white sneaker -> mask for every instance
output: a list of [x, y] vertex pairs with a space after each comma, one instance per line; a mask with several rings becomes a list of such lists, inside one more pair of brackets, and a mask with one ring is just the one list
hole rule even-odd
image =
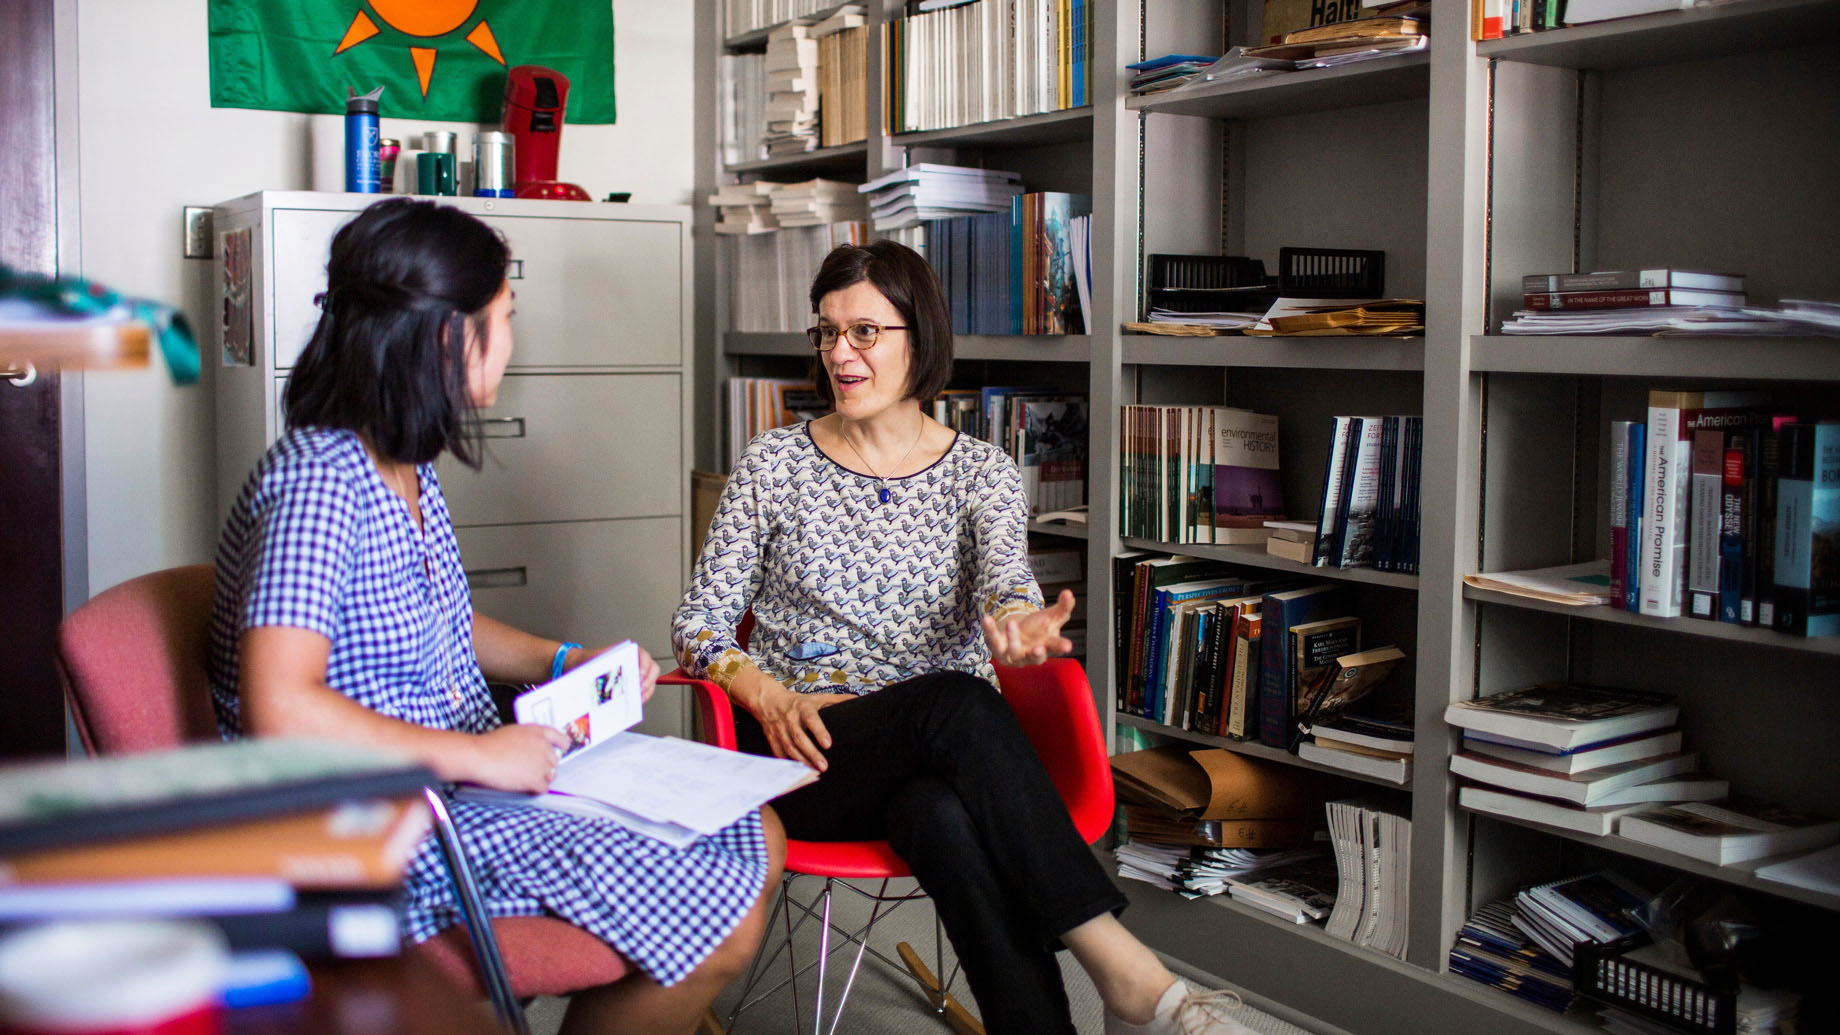
[[1141, 1025], [1129, 1023], [1107, 1009], [1104, 1016], [1104, 1035], [1257, 1035], [1254, 1030], [1229, 1016], [1243, 1005], [1241, 997], [1231, 990], [1193, 993], [1183, 981], [1177, 979], [1160, 997], [1152, 1019]]

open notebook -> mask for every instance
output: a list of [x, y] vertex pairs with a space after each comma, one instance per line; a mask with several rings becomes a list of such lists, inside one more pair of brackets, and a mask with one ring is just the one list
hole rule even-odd
[[520, 723], [540, 723], [562, 730], [571, 740], [548, 792], [533, 795], [463, 786], [458, 795], [475, 800], [524, 804], [610, 820], [679, 848], [727, 826], [771, 799], [816, 779], [818, 774], [802, 762], [756, 756], [673, 737], [656, 737], [631, 731], [643, 712], [639, 646], [627, 640], [552, 681], [520, 695], [513, 704]]

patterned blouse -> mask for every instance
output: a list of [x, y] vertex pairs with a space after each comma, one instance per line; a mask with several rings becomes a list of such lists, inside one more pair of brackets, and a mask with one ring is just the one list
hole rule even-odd
[[[423, 525], [418, 529], [402, 501], [385, 486], [357, 436], [347, 430], [291, 429], [268, 451], [232, 508], [219, 543], [209, 676], [220, 730], [227, 739], [241, 736], [237, 646], [242, 632], [256, 626], [285, 626], [315, 631], [330, 640], [327, 684], [375, 712], [431, 728], [483, 733], [501, 725], [473, 650], [471, 602], [451, 521], [432, 464], [418, 467]], [[492, 916], [558, 916], [593, 933], [665, 986], [689, 974], [743, 919], [764, 885], [768, 859], [758, 811], [679, 850], [611, 822], [534, 807], [455, 800], [450, 810]], [[420, 843], [405, 876], [404, 926], [407, 937], [420, 942], [460, 919], [450, 884], [432, 836]]]
[[[938, 462], [911, 476], [883, 481], [848, 469], [819, 450], [804, 423], [766, 432], [752, 440], [725, 487], [687, 594], [673, 620], [673, 640], [681, 665], [724, 686], [750, 662], [793, 691], [864, 693], [928, 672], [954, 669], [996, 681], [979, 621], [986, 614], [1000, 618], [1041, 608], [1042, 596], [1027, 562], [1026, 504], [1020, 475], [1012, 461], [988, 443], [960, 434]], [[750, 608], [756, 621], [745, 654], [733, 631]]]

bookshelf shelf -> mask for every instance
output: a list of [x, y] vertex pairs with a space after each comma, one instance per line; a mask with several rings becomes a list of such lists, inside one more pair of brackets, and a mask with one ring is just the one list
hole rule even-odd
[[1358, 568], [1315, 567], [1268, 554], [1262, 546], [1247, 546], [1167, 543], [1126, 537], [1123, 542], [1127, 549], [1140, 549], [1205, 558], [1325, 579], [1353, 582], [1415, 590], [1420, 586], [1417, 576]]
[[1516, 996], [1453, 973], [1446, 972], [1436, 976], [1437, 983], [1448, 988], [1453, 995], [1567, 1035], [1595, 1035], [1604, 1031], [1597, 1018], [1598, 1008], [1581, 999], [1563, 1014], [1532, 1004]]
[[[1090, 353], [1090, 338], [1082, 335], [1052, 336], [1016, 336], [963, 335], [954, 337], [954, 357], [959, 360], [1076, 363], [1088, 362]], [[727, 332], [723, 337], [724, 353], [731, 356], [810, 356], [811, 350], [803, 334], [798, 332]]]
[[1267, 77], [1205, 85], [1126, 100], [1127, 110], [1228, 119], [1268, 118], [1355, 107], [1426, 96], [1429, 91], [1429, 61], [1423, 52], [1392, 58], [1386, 58], [1324, 69], [1274, 74]]
[[1463, 809], [1472, 815], [1507, 824], [1536, 830], [1626, 856], [1651, 862], [1742, 888], [1832, 911], [1840, 911], [1840, 897], [1755, 876], [1755, 870], [1801, 853], [1794, 853], [1742, 863], [1720, 866], [1615, 835], [1595, 836], [1531, 821], [1485, 812]]
[[861, 177], [868, 150], [867, 143], [860, 142], [772, 157], [727, 166], [726, 171], [731, 174], [768, 173], [855, 175]]
[[1471, 370], [1487, 372], [1653, 378], [1662, 377], [1731, 378], [1756, 381], [1840, 380], [1840, 338], [1804, 337], [1700, 337], [1480, 335], [1471, 337]]
[[[730, 53], [764, 48], [770, 33], [784, 22], [756, 29], [727, 38], [723, 43], [723, 48]], [[802, 22], [816, 22], [828, 17], [845, 4], [837, 4], [825, 8], [809, 16], [801, 16], [798, 20]]]
[[1028, 524], [1028, 532], [1072, 539], [1085, 540], [1089, 538], [1088, 527], [1084, 525], [1065, 523], [1047, 523], [1031, 520]]
[[1493, 605], [1558, 614], [1596, 622], [1650, 629], [1705, 640], [1716, 640], [1765, 646], [1776, 649], [1823, 655], [1840, 656], [1840, 637], [1805, 637], [1789, 635], [1772, 630], [1688, 617], [1664, 618], [1634, 613], [1606, 606], [1576, 607], [1536, 600], [1511, 594], [1465, 586], [1463, 592], [1464, 599]]
[[1091, 140], [1093, 114], [1091, 106], [1075, 108], [944, 129], [896, 134], [890, 138], [894, 146], [933, 146], [973, 147], [997, 145], [1008, 148]]
[[1258, 743], [1242, 741], [1178, 728], [1145, 717], [1118, 711], [1114, 716], [1119, 723], [1164, 736], [1196, 744], [1227, 749], [1235, 753], [1342, 777], [1403, 792], [1409, 791], [1409, 787], [1363, 774], [1306, 760], [1281, 749]]
[[1478, 56], [1566, 68], [1601, 69], [1648, 66], [1840, 39], [1840, 23], [1829, 0], [1747, 0], [1741, 3], [1720, 4], [1657, 13], [1487, 41], [1477, 46]]
[[1124, 335], [1121, 339], [1125, 364], [1219, 367], [1423, 371], [1424, 365], [1424, 338], [1387, 338], [1220, 336], [1204, 338], [1154, 335]]

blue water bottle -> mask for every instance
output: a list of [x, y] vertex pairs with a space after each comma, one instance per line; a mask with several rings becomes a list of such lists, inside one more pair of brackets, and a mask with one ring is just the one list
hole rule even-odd
[[380, 96], [384, 88], [380, 86], [365, 95], [355, 95], [355, 89], [349, 90], [345, 116], [345, 191], [359, 193], [380, 193], [380, 125], [379, 120]]

